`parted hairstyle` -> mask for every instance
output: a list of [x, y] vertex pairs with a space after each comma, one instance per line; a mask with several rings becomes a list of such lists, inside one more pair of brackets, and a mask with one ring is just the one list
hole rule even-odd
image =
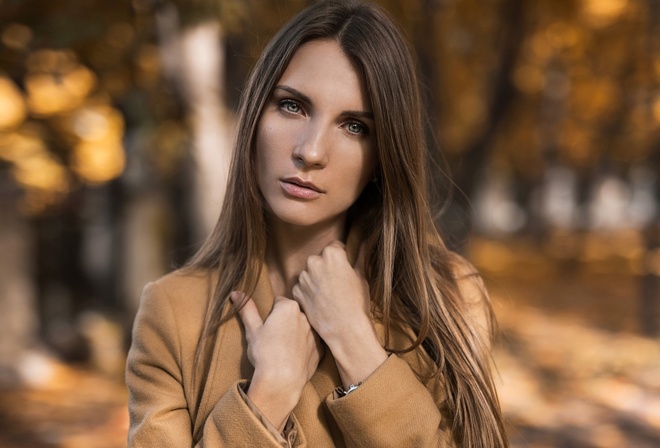
[[[235, 145], [224, 203], [216, 227], [187, 266], [192, 269], [203, 268], [217, 271], [218, 280], [207, 324], [207, 335], [211, 335], [237, 311], [227, 303], [232, 290], [240, 289], [249, 293], [256, 287], [266, 250], [267, 236], [263, 204], [255, 173], [256, 133], [263, 109], [297, 49], [306, 42], [317, 39], [334, 39], [363, 72], [375, 125], [375, 148], [377, 156], [376, 181], [370, 182], [348, 213], [347, 226], [357, 225], [369, 231], [363, 236], [366, 250], [364, 272], [369, 284], [373, 313], [384, 324], [386, 349], [398, 352], [389, 346], [391, 329], [410, 329], [416, 337], [404, 351], [417, 350], [430, 367], [431, 376], [444, 384], [447, 398], [441, 410], [451, 422], [453, 438], [459, 447], [508, 447], [496, 392], [492, 379], [488, 350], [467, 317], [465, 300], [461, 297], [455, 275], [458, 257], [448, 250], [435, 227], [426, 189], [427, 179], [421, 105], [415, 66], [406, 42], [388, 14], [378, 6], [366, 3], [334, 0], [315, 3], [298, 14], [273, 37], [254, 66], [241, 99]], [[484, 292], [484, 300], [492, 323], [492, 310]]]

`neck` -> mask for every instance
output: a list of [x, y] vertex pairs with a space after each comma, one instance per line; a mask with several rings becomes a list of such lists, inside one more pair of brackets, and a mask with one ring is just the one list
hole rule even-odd
[[344, 241], [345, 237], [344, 227], [345, 217], [328, 224], [322, 223], [312, 226], [296, 226], [281, 221], [271, 216], [267, 218], [268, 238], [265, 263], [268, 268], [270, 280], [275, 296], [283, 296], [291, 298], [291, 292], [298, 279], [300, 272], [305, 269], [307, 258], [312, 255], [318, 255], [331, 242], [337, 240]]

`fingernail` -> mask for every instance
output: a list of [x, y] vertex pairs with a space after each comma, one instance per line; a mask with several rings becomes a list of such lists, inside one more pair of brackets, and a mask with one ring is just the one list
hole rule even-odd
[[240, 301], [240, 293], [237, 291], [232, 291], [230, 294], [230, 298], [233, 303], [234, 304], [238, 304], [236, 303]]

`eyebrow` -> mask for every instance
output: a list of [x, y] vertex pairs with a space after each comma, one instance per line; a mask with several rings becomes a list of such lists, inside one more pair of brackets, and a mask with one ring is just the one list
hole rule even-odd
[[[283, 90], [291, 94], [296, 97], [303, 102], [308, 104], [312, 104], [310, 97], [301, 92], [294, 88], [287, 85], [277, 85], [274, 90]], [[350, 117], [363, 118], [367, 119], [374, 120], [374, 116], [372, 112], [366, 111], [353, 111], [349, 110], [347, 111], [343, 111], [339, 116], [346, 117]]]

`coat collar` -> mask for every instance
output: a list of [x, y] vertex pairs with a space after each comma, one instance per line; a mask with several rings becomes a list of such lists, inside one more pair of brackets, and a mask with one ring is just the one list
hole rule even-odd
[[[200, 406], [195, 414], [193, 431], [196, 439], [200, 437], [206, 419], [221, 396], [240, 378], [251, 378], [253, 370], [247, 357], [247, 346], [243, 327], [238, 316], [234, 316], [222, 325], [216, 334], [208, 367], [205, 371], [206, 379], [201, 385], [201, 389], [194, 392], [199, 398]], [[294, 413], [305, 419], [323, 420], [328, 425], [328, 417], [318, 413], [318, 408], [327, 395], [341, 383], [333, 356], [326, 347], [325, 353], [314, 376], [304, 389], [298, 405]], [[262, 263], [259, 279], [252, 297], [263, 320], [270, 314], [274, 301], [274, 294], [266, 265]], [[354, 266], [362, 241], [362, 232], [360, 227], [353, 225], [349, 231], [346, 242], [346, 251], [349, 262]]]

